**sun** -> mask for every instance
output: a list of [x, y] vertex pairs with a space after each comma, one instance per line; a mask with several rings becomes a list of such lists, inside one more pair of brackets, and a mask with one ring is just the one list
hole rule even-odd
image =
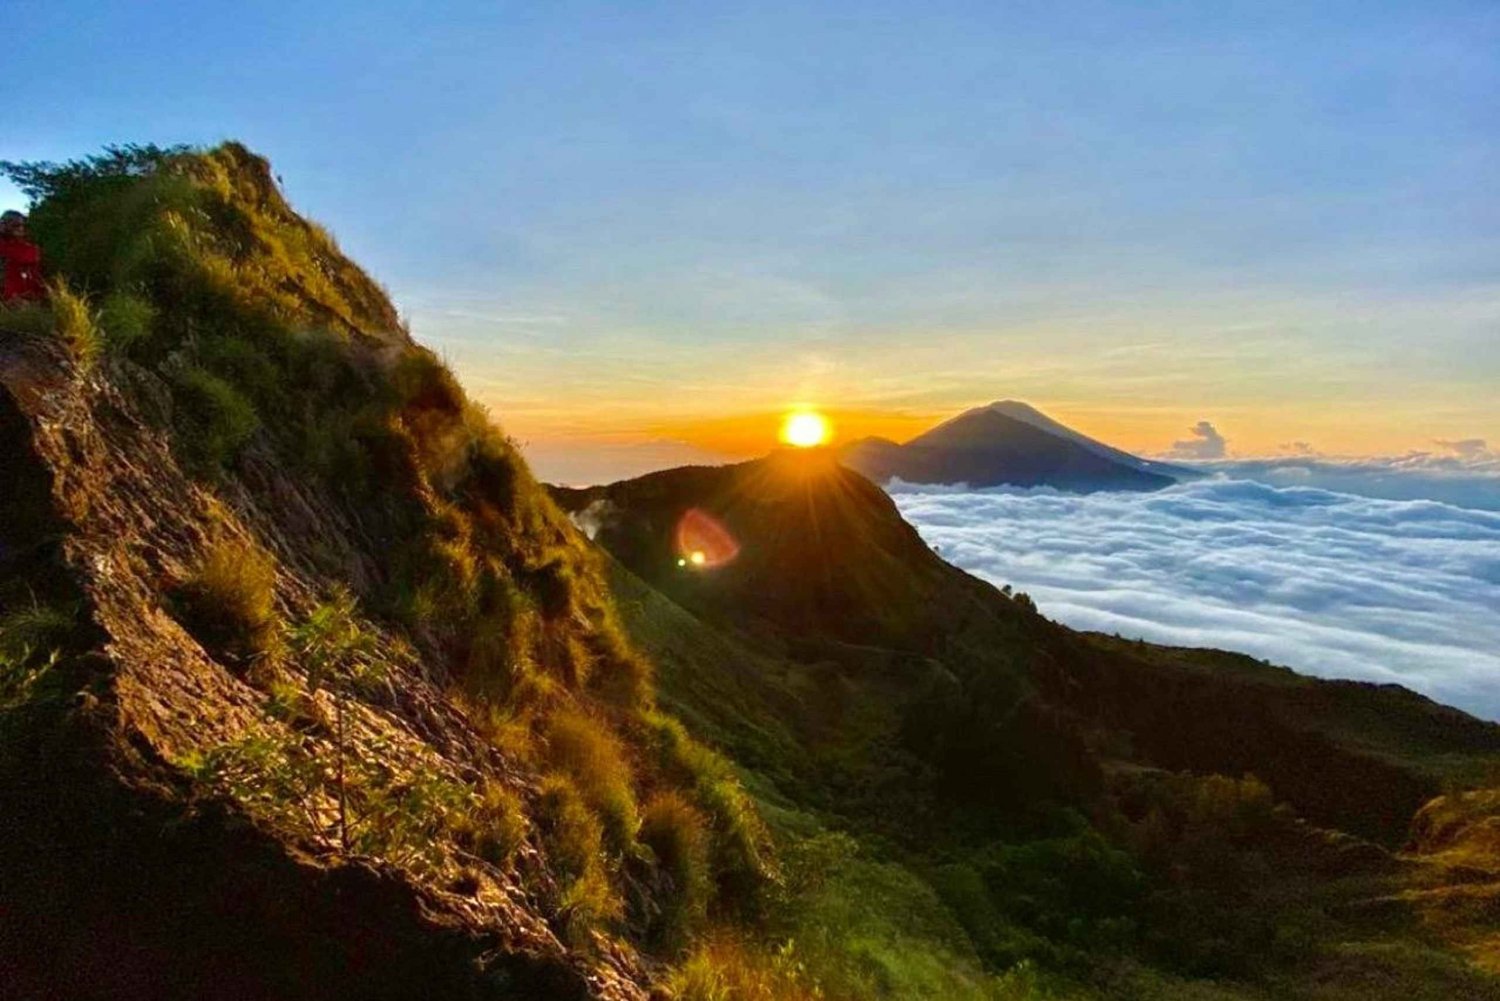
[[830, 426], [828, 421], [822, 414], [808, 410], [799, 410], [788, 414], [784, 419], [780, 431], [780, 441], [795, 447], [804, 448], [815, 447], [826, 443], [830, 436]]

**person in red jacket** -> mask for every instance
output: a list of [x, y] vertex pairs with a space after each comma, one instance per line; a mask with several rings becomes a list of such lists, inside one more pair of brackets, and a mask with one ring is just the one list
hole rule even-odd
[[19, 212], [12, 210], [0, 215], [0, 269], [4, 269], [0, 282], [0, 302], [10, 303], [19, 301], [41, 299], [46, 295], [41, 272], [41, 256], [39, 247], [26, 237], [26, 217]]

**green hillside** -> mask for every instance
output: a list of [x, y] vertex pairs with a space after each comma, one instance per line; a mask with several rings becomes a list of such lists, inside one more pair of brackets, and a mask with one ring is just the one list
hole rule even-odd
[[[599, 488], [553, 492], [619, 561], [612, 583], [627, 631], [657, 661], [660, 698], [698, 731], [731, 753], [785, 838], [836, 830], [859, 859], [903, 869], [936, 894], [987, 972], [1052, 970], [1052, 989], [1115, 996], [1344, 996], [1371, 980], [1404, 997], [1424, 982], [1487, 996], [1494, 985], [1456, 965], [1414, 931], [1425, 920], [1399, 901], [1426, 863], [1402, 853], [1412, 815], [1447, 786], [1480, 782], [1500, 752], [1500, 729], [1396, 687], [1320, 681], [1231, 653], [1173, 649], [1072, 632], [1037, 615], [1028, 598], [1001, 592], [951, 567], [923, 545], [883, 493], [821, 454], [783, 453], [740, 466], [673, 470]], [[734, 560], [714, 569], [679, 564], [678, 520], [691, 510], [723, 524], [739, 548]]]

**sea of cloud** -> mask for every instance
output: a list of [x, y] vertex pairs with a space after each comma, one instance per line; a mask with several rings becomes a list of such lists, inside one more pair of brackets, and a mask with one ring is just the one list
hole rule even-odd
[[905, 517], [951, 562], [990, 581], [1030, 593], [1044, 613], [1071, 626], [1176, 645], [1210, 646], [1239, 651], [1312, 674], [1401, 684], [1485, 718], [1500, 719], [1500, 513], [1424, 499], [1391, 500], [1305, 486], [1279, 485], [1219, 475], [1152, 493], [1063, 494], [1048, 489], [983, 491], [892, 483], [888, 488]]

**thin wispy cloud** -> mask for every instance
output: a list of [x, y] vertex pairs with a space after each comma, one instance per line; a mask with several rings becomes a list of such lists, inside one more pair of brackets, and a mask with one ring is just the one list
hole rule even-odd
[[1500, 514], [1425, 500], [1393, 501], [1315, 489], [1215, 478], [1148, 494], [1108, 493], [1077, 495], [1007, 489], [983, 491], [891, 485], [901, 511], [948, 560], [982, 577], [1030, 593], [1044, 613], [1072, 626], [1172, 644], [1215, 647], [1243, 652], [1313, 674], [1401, 684], [1487, 718], [1500, 719]]

